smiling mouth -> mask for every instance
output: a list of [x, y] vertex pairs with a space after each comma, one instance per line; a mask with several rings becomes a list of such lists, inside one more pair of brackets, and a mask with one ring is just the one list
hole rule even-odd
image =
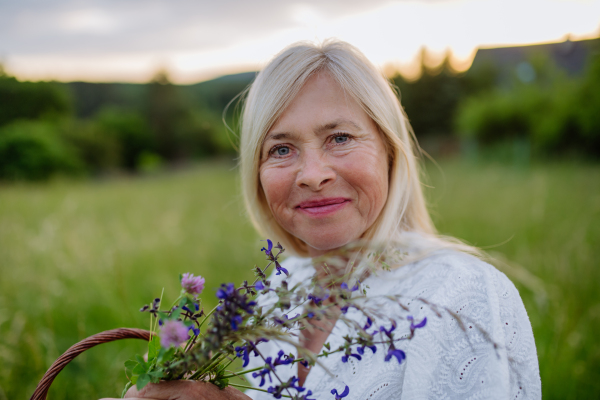
[[313, 216], [322, 216], [330, 214], [335, 212], [342, 208], [352, 200], [345, 198], [330, 198], [326, 199], [302, 202], [295, 208], [306, 214]]

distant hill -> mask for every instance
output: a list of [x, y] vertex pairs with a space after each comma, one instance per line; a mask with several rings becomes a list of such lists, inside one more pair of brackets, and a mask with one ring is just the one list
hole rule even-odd
[[[92, 116], [102, 108], [109, 105], [139, 111], [144, 106], [147, 89], [147, 84], [111, 83], [70, 82], [66, 84], [71, 92], [75, 107], [76, 116], [80, 118], [87, 118]], [[223, 76], [215, 79], [190, 85], [178, 85], [183, 96], [195, 106], [206, 108], [218, 113], [222, 113], [227, 104], [250, 84], [256, 76], [256, 71]]]
[[195, 102], [214, 111], [221, 113], [230, 101], [234, 98], [250, 85], [256, 76], [257, 72], [246, 72], [237, 74], [227, 75], [211, 80], [195, 84], [182, 87], [187, 96]]
[[575, 41], [567, 40], [563, 42], [521, 46], [478, 49], [468, 74], [492, 66], [498, 73], [498, 79], [500, 84], [506, 83], [515, 72], [520, 79], [527, 80], [531, 75], [531, 67], [530, 63], [536, 60], [546, 60], [551, 61], [560, 69], [564, 71], [570, 76], [582, 75], [588, 60], [593, 54], [600, 54], [600, 38]]
[[[600, 39], [586, 40], [534, 45], [479, 49], [467, 74], [474, 73], [481, 69], [492, 68], [496, 71], [499, 85], [507, 82], [515, 72], [527, 79], [528, 65], [533, 58], [542, 56], [551, 60], [570, 75], [578, 75], [582, 73], [588, 59], [591, 55], [600, 51]], [[86, 118], [95, 114], [101, 108], [108, 105], [141, 111], [144, 106], [147, 88], [146, 84], [71, 82], [67, 84], [73, 96], [76, 115], [81, 118]], [[181, 95], [193, 106], [209, 110], [220, 115], [231, 100], [249, 86], [256, 76], [257, 72], [246, 72], [237, 74], [227, 75], [211, 80], [189, 85], [178, 85]]]

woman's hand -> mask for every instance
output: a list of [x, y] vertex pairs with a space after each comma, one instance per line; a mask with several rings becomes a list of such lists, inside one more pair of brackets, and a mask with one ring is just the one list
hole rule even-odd
[[[216, 386], [208, 382], [196, 381], [176, 380], [178, 381], [167, 381], [156, 384], [151, 383], [145, 386], [141, 391], [137, 391], [135, 386], [129, 389], [124, 398], [134, 399], [157, 400], [248, 400], [251, 398], [240, 391], [230, 386], [222, 390]], [[116, 399], [100, 399], [103, 400], [118, 400]]]

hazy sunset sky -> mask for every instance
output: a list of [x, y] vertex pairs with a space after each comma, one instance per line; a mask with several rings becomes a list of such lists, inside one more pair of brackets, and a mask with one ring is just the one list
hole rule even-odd
[[192, 83], [229, 73], [256, 70], [284, 47], [298, 40], [319, 40], [334, 37], [353, 43], [380, 67], [394, 66], [408, 73], [422, 45], [441, 54], [448, 49], [467, 65], [476, 48], [564, 40], [568, 34], [574, 39], [600, 36], [600, 0], [422, 0], [418, 1], [352, 0], [310, 0], [298, 1], [270, 0], [169, 0], [0, 0], [0, 60], [8, 72], [22, 79], [36, 80], [40, 79], [141, 82], [148, 81], [159, 68], [166, 68], [176, 83]]

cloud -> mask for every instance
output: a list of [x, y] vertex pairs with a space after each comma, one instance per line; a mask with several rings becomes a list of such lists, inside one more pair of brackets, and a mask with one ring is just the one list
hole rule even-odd
[[0, 0], [0, 57], [9, 71], [22, 79], [101, 80], [146, 81], [158, 67], [168, 68], [176, 82], [193, 82], [226, 73], [257, 69], [284, 47], [298, 40], [321, 40], [332, 37], [348, 41], [363, 51], [368, 58], [376, 64], [393, 68], [414, 68], [422, 45], [442, 55], [449, 49], [467, 66], [477, 46], [521, 44], [562, 39], [568, 33], [589, 37], [598, 31], [599, 0], [412, 0], [400, 1], [378, 0], [303, 0], [299, 1], [265, 0]]
[[338, 0], [329, 1], [307, 0], [300, 2], [289, 2], [278, 0], [203, 0], [199, 1], [185, 0], [160, 1], [154, 0], [89, 0], [85, 1], [67, 0], [1, 0], [0, 5], [0, 54], [71, 54], [189, 50], [208, 50], [230, 45], [241, 39], [250, 39], [270, 34], [275, 31], [309, 23], [307, 19], [320, 17], [321, 21], [359, 12], [374, 7], [386, 1]]

